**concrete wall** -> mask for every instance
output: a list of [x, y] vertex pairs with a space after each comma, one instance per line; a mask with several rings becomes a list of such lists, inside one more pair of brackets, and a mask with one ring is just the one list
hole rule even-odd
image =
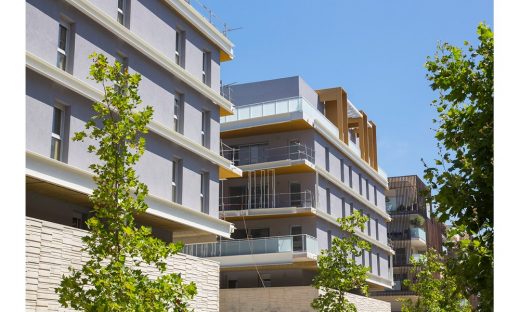
[[[177, 91], [185, 96], [183, 135], [195, 142], [201, 142], [202, 110], [210, 113], [210, 149], [219, 153], [220, 126], [219, 121], [219, 107], [182, 82], [79, 11], [61, 1], [41, 0], [27, 0], [26, 5], [26, 49], [50, 64], [55, 65], [57, 56], [58, 24], [65, 21], [71, 24], [73, 52], [68, 55], [72, 65], [69, 71], [75, 77], [98, 89], [102, 87], [87, 78], [91, 62], [87, 56], [93, 52], [105, 53], [111, 63], [120, 52], [128, 57], [129, 72], [139, 72], [142, 76], [139, 92], [144, 104], [154, 107], [154, 120], [168, 127], [173, 127], [173, 109], [174, 95]], [[50, 156], [52, 116], [53, 106], [60, 105], [66, 108], [66, 130], [63, 161], [86, 170], [89, 164], [96, 161], [95, 156], [86, 152], [89, 141], [83, 143], [69, 141], [75, 131], [83, 130], [84, 124], [92, 114], [91, 101], [70, 91], [27, 69], [26, 84], [26, 149], [46, 156]], [[209, 214], [218, 217], [218, 166], [150, 132], [147, 136], [147, 149], [136, 168], [141, 180], [149, 186], [150, 194], [171, 200], [172, 158], [183, 158], [182, 204], [200, 211], [200, 171], [209, 172]], [[186, 32], [186, 70], [196, 77], [201, 76], [202, 51], [210, 51], [213, 59], [211, 73], [213, 89], [218, 90], [220, 77], [219, 50], [160, 0], [140, 1], [131, 1], [130, 30], [145, 40], [148, 44], [165, 54], [174, 57], [175, 30], [180, 29]], [[115, 19], [117, 14], [117, 0], [97, 1], [92, 2]]]
[[[220, 294], [221, 302], [220, 311], [233, 312], [251, 311], [264, 312], [309, 312], [314, 311], [310, 305], [313, 299], [318, 296], [318, 290], [310, 286], [295, 286], [293, 287], [255, 288], [235, 289], [221, 289]], [[356, 305], [358, 312], [391, 312], [390, 303], [356, 295], [351, 294], [347, 294], [348, 300]]]
[[[58, 302], [58, 296], [54, 290], [59, 285], [62, 274], [67, 274], [69, 265], [79, 268], [82, 263], [86, 262], [88, 256], [85, 252], [81, 252], [82, 244], [81, 237], [85, 235], [86, 231], [32, 218], [26, 218], [26, 311], [65, 311]], [[181, 273], [185, 282], [196, 282], [198, 294], [189, 305], [196, 311], [219, 311], [219, 266], [217, 262], [181, 254], [177, 254], [168, 261], [167, 273], [174, 272]], [[158, 272], [151, 268], [143, 270], [151, 276], [157, 276]]]
[[237, 84], [230, 87], [231, 91], [231, 98], [233, 103], [238, 106], [256, 103], [263, 102], [292, 97], [296, 97], [300, 96], [305, 98], [309, 103], [315, 107], [318, 105], [318, 94], [311, 88], [307, 84], [301, 77], [297, 76], [292, 77], [288, 77], [270, 80], [240, 84]]

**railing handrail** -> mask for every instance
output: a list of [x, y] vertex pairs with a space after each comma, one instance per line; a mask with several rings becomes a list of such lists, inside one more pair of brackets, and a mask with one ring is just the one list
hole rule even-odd
[[[289, 144], [282, 146], [268, 147], [267, 142], [264, 149], [258, 155], [258, 162], [253, 163], [257, 163], [287, 159], [306, 159], [314, 163], [315, 157], [315, 150], [310, 146], [300, 143]], [[221, 148], [221, 152], [222, 156], [227, 158], [239, 165], [253, 164], [250, 162], [251, 158], [250, 156], [248, 161], [246, 161], [248, 158], [242, 160], [245, 164], [240, 164], [240, 150], [256, 144], [244, 144], [236, 147], [230, 147], [226, 145], [229, 148], [225, 149]], [[237, 157], [234, 156], [238, 153]]]
[[304, 237], [312, 239], [317, 240], [316, 238], [308, 234], [297, 234], [295, 235], [285, 235], [275, 236], [261, 237], [255, 238], [233, 239], [227, 239], [215, 242], [195, 243], [185, 244], [185, 246], [200, 245], [209, 245], [216, 244], [233, 242], [250, 241], [264, 240], [271, 239], [287, 238], [298, 237]]
[[256, 196], [260, 196], [279, 195], [284, 195], [303, 194], [312, 194], [312, 191], [310, 190], [305, 190], [307, 191], [299, 192], [287, 192], [271, 193], [267, 192], [262, 194], [263, 195], [257, 194], [248, 194], [229, 196], [221, 196], [220, 199], [235, 198], [245, 197]]
[[291, 100], [297, 99], [301, 99], [306, 102], [309, 103], [301, 96], [296, 96], [292, 97], [282, 98], [278, 99], [260, 102], [251, 103], [243, 105], [236, 105], [235, 103], [235, 108], [245, 108], [260, 105], [271, 103], [281, 102]]

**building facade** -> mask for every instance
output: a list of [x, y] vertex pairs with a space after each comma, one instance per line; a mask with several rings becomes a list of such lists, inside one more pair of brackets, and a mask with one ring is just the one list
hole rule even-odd
[[89, 165], [98, 159], [86, 150], [91, 141], [75, 142], [71, 140], [74, 133], [83, 130], [85, 123], [93, 115], [92, 102], [102, 99], [102, 87], [87, 78], [91, 62], [88, 57], [93, 51], [107, 56], [109, 61], [119, 60], [130, 73], [139, 72], [142, 77], [139, 92], [144, 105], [152, 105], [154, 113], [146, 139], [146, 150], [136, 168], [140, 180], [149, 186], [148, 212], [137, 218], [138, 223], [151, 226], [154, 235], [168, 241], [200, 242], [215, 241], [217, 237], [230, 237], [234, 227], [230, 222], [219, 219], [219, 184], [221, 179], [241, 176], [241, 170], [220, 154], [220, 118], [234, 113], [233, 105], [220, 94], [220, 63], [233, 59], [233, 44], [185, 0], [26, 0], [26, 216], [32, 220], [39, 220], [82, 229], [91, 209], [88, 196], [95, 187]]
[[372, 290], [392, 288], [392, 257], [394, 253], [387, 240], [387, 223], [391, 218], [385, 210], [385, 192], [388, 186], [386, 176], [377, 163], [376, 124], [371, 121], [348, 100], [346, 92], [341, 88], [313, 90], [299, 76], [235, 85], [227, 91], [238, 112], [234, 115], [221, 118], [221, 137], [226, 147], [224, 155], [243, 171], [243, 177], [221, 181], [220, 217], [234, 223], [236, 228], [231, 240], [201, 244], [190, 244], [185, 247], [186, 253], [219, 261], [221, 265], [221, 289], [240, 288], [310, 286], [317, 269], [316, 259], [321, 250], [329, 248], [333, 237], [344, 236], [336, 219], [352, 214], [355, 209], [369, 217], [366, 228], [355, 234], [371, 244], [372, 249], [356, 259], [358, 263], [370, 268], [368, 282]]
[[417, 259], [429, 249], [434, 249], [442, 253], [442, 244], [445, 237], [445, 226], [432, 217], [431, 207], [427, 201], [429, 190], [417, 175], [389, 177], [389, 189], [386, 193], [386, 209], [393, 219], [388, 225], [388, 236], [391, 240], [395, 251], [393, 263], [394, 267], [394, 286], [384, 291], [372, 292], [373, 297], [390, 302], [392, 306], [392, 311], [401, 311], [401, 304], [396, 300], [400, 298], [410, 298], [415, 300], [416, 296], [402, 282], [407, 279], [413, 279], [411, 272], [411, 258]]

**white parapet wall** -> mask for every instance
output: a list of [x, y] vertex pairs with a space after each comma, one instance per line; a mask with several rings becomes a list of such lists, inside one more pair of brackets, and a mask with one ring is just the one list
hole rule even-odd
[[[310, 305], [313, 299], [318, 296], [318, 290], [310, 286], [294, 286], [290, 287], [254, 288], [224, 289], [220, 289], [220, 312], [248, 312], [252, 311], [259, 312], [314, 312]], [[358, 312], [391, 312], [390, 304], [391, 303], [352, 294], [347, 294], [348, 300], [356, 305]]]
[[[55, 288], [59, 285], [63, 274], [68, 274], [68, 266], [79, 267], [88, 259], [88, 254], [81, 251], [83, 244], [81, 238], [89, 232], [83, 230], [37, 219], [26, 217], [26, 311], [73, 311], [62, 308], [58, 301], [58, 296], [55, 292]], [[196, 282], [198, 295], [189, 305], [197, 312], [214, 312], [219, 311], [219, 264], [214, 261], [199, 258], [183, 254], [178, 254], [167, 260], [168, 265], [167, 272], [175, 272], [180, 273], [185, 282]], [[159, 274], [151, 267], [147, 273], [151, 276]]]

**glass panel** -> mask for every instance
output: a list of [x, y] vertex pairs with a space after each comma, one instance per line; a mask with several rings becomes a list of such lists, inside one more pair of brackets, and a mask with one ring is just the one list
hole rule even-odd
[[263, 107], [263, 116], [265, 116], [272, 115], [276, 113], [276, 110], [275, 103], [267, 103], [262, 105]]
[[61, 161], [60, 149], [61, 151], [61, 142], [59, 139], [53, 138], [51, 140], [51, 158]]
[[118, 22], [123, 25], [124, 23], [124, 17], [122, 13], [120, 12], [118, 12], [117, 19]]
[[262, 117], [262, 105], [257, 105], [250, 107], [250, 118], [253, 118]]
[[66, 51], [67, 30], [67, 28], [62, 25], [59, 25], [59, 41], [58, 46], [61, 50]]
[[57, 67], [63, 70], [65, 70], [66, 66], [66, 56], [63, 54], [59, 52], [58, 53]]
[[54, 107], [53, 116], [53, 126], [52, 131], [53, 133], [58, 135], [61, 136], [62, 110], [61, 110], [58, 108]]
[[299, 103], [300, 99], [293, 99], [289, 100], [289, 110], [290, 112], [297, 111], [299, 107]]
[[292, 237], [283, 237], [278, 239], [278, 251], [281, 252], [288, 252], [292, 251]]
[[276, 114], [279, 114], [288, 112], [288, 101], [277, 101], [276, 104]]
[[250, 107], [239, 107], [237, 110], [238, 121], [239, 120], [246, 119], [250, 117]]

